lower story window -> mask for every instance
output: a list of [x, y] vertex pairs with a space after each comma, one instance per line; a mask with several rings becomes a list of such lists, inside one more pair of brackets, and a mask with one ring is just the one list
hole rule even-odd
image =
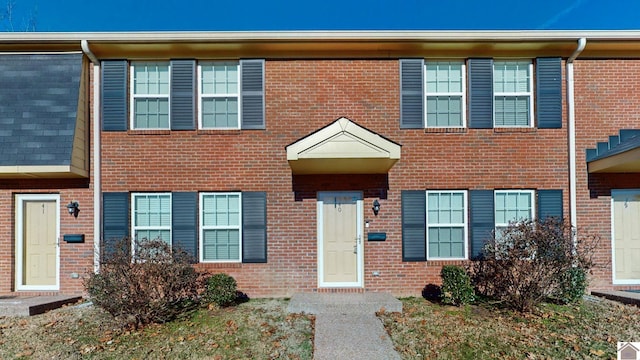
[[242, 246], [241, 241], [241, 197], [240, 193], [200, 193], [201, 245], [201, 261], [206, 262], [237, 262], [241, 261]]
[[428, 258], [433, 259], [465, 259], [467, 255], [467, 196], [466, 191], [427, 191], [427, 250]]
[[167, 193], [134, 193], [132, 196], [133, 209], [132, 210], [132, 233], [137, 241], [161, 239], [171, 245], [171, 194]]
[[533, 219], [534, 211], [534, 190], [495, 190], [495, 219], [496, 235], [499, 235], [502, 230], [508, 226], [510, 222], [514, 222]]

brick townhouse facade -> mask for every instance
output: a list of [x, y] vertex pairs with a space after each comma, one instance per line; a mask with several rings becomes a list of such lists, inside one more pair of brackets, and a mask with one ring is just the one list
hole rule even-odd
[[397, 295], [419, 295], [426, 284], [437, 284], [443, 264], [464, 264], [478, 254], [486, 237], [513, 219], [559, 216], [603, 238], [597, 256], [600, 266], [591, 274], [592, 288], [640, 288], [640, 229], [634, 228], [640, 214], [640, 166], [635, 158], [640, 103], [633, 92], [640, 87], [640, 32], [417, 32], [319, 32], [71, 34], [8, 34], [0, 36], [0, 91], [1, 123], [0, 222], [0, 293], [82, 293], [82, 277], [99, 265], [100, 249], [123, 237], [160, 238], [192, 254], [199, 269], [231, 274], [248, 296], [291, 296], [294, 292], [333, 291], [387, 291]]

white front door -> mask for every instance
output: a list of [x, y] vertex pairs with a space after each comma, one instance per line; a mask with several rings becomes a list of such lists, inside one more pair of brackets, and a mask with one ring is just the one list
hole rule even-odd
[[320, 287], [361, 287], [363, 276], [362, 211], [362, 195], [357, 192], [321, 192], [318, 196], [318, 270]]
[[16, 196], [16, 290], [59, 290], [59, 248], [58, 244], [59, 230], [59, 196], [55, 194], [28, 194]]
[[640, 190], [619, 190], [617, 191], [612, 191], [612, 237], [613, 241], [612, 245], [613, 253], [613, 284], [640, 284]]

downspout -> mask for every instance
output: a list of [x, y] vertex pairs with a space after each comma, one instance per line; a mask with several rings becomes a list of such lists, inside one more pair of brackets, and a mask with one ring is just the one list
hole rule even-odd
[[566, 60], [566, 75], [568, 119], [569, 151], [570, 198], [570, 219], [571, 225], [574, 230], [577, 229], [577, 197], [576, 180], [577, 176], [576, 169], [576, 141], [575, 118], [574, 82], [574, 75], [573, 62], [585, 48], [587, 42], [586, 38], [580, 38], [578, 41], [578, 46], [571, 56]]
[[93, 63], [93, 112], [92, 116], [93, 120], [93, 170], [94, 192], [93, 196], [94, 204], [94, 221], [93, 228], [94, 250], [94, 271], [99, 271], [100, 260], [101, 226], [101, 155], [100, 151], [101, 145], [100, 128], [101, 130], [100, 103], [100, 63], [98, 59], [89, 48], [89, 44], [87, 40], [81, 40], [81, 46], [84, 53]]

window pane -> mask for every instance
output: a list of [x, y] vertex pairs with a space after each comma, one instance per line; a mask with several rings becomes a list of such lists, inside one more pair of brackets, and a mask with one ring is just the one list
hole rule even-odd
[[526, 61], [494, 61], [494, 91], [497, 93], [512, 92], [530, 92], [530, 76], [529, 69], [530, 62]]
[[495, 194], [495, 220], [497, 227], [506, 225], [511, 221], [519, 221], [532, 219], [532, 197], [530, 192], [501, 192]]
[[134, 101], [134, 128], [169, 128], [168, 111], [169, 108], [168, 99], [164, 98], [136, 98]]
[[495, 122], [497, 126], [529, 126], [529, 96], [495, 96]]
[[443, 127], [452, 126], [462, 126], [462, 101], [460, 96], [427, 96], [427, 126], [439, 126]]
[[222, 229], [224, 230], [205, 230], [203, 240], [203, 256], [204, 260], [240, 260], [240, 247], [239, 230], [233, 229], [228, 230]]
[[201, 86], [203, 94], [215, 95], [238, 94], [238, 63], [232, 62], [216, 62], [201, 65]]
[[213, 98], [203, 99], [202, 120], [202, 126], [206, 128], [238, 128], [238, 101], [236, 97], [231, 98], [225, 97], [223, 98]]
[[429, 228], [428, 234], [429, 240], [429, 256], [436, 258], [449, 258], [451, 257], [460, 258], [464, 257], [464, 228], [460, 227], [437, 227], [433, 228]]

